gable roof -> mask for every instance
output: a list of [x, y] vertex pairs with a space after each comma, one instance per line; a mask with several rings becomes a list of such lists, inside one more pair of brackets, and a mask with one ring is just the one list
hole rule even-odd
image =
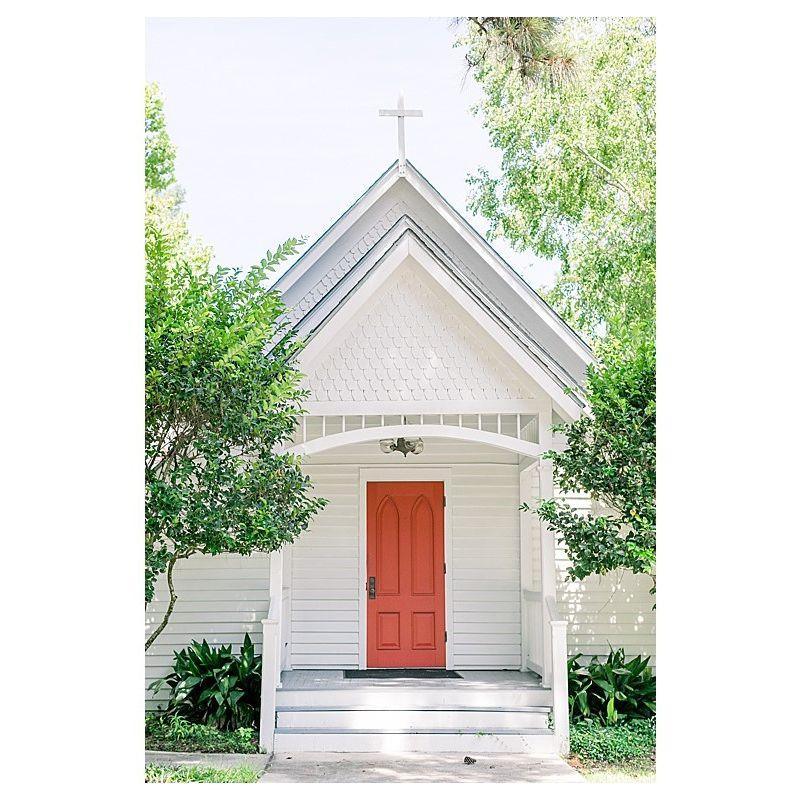
[[594, 360], [590, 348], [581, 338], [468, 223], [409, 161], [402, 176], [395, 161], [274, 284], [287, 306], [286, 319], [299, 336], [312, 339], [341, 308], [380, 261], [402, 241], [412, 237], [431, 257], [543, 367], [563, 389], [577, 393], [575, 397], [583, 406], [582, 390], [586, 366]]

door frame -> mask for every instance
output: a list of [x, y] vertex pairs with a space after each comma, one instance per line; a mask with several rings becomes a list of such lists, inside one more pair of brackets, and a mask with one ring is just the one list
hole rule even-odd
[[[359, 620], [358, 657], [359, 669], [366, 669], [367, 653], [367, 593], [366, 589], [367, 575], [367, 502], [366, 491], [368, 482], [443, 482], [445, 498], [449, 498], [451, 481], [451, 467], [427, 468], [410, 464], [388, 467], [359, 467], [359, 527], [358, 552], [359, 562], [358, 585], [358, 608]], [[445, 644], [446, 656], [446, 669], [453, 669], [453, 628], [452, 579], [453, 581], [451, 522], [452, 502], [447, 502], [444, 511], [444, 543], [445, 563], [448, 567], [445, 576], [445, 623], [448, 636]]]

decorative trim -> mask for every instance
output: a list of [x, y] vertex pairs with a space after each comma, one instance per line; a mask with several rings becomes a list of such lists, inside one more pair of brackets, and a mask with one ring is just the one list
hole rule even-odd
[[289, 268], [275, 283], [273, 288], [282, 293], [291, 288], [316, 262], [313, 257], [314, 253], [319, 251], [320, 256], [326, 251], [325, 242], [335, 242], [348, 226], [347, 219], [358, 211], [362, 215], [386, 191], [399, 179], [398, 173], [393, 174], [399, 163], [396, 159], [329, 227]]
[[455, 439], [482, 443], [527, 456], [538, 458], [547, 448], [541, 445], [501, 434], [461, 427], [442, 425], [396, 425], [379, 427], [363, 428], [319, 437], [306, 442], [285, 447], [281, 452], [302, 455], [311, 455], [335, 448], [358, 443], [398, 437], [424, 437]]
[[[404, 261], [410, 255], [432, 280], [444, 290], [468, 316], [481, 326], [503, 353], [557, 402], [557, 406], [565, 418], [573, 420], [582, 416], [582, 403], [565, 392], [565, 388], [507, 329], [500, 324], [420, 242], [413, 233], [405, 232], [393, 246], [326, 316], [316, 328], [299, 357], [300, 370], [308, 373], [312, 363], [336, 343], [356, 314], [373, 298], [375, 293]], [[347, 314], [340, 313], [344, 305], [349, 306]]]

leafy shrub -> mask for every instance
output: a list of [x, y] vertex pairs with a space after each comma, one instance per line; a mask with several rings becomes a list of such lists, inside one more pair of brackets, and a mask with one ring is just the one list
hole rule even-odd
[[145, 726], [145, 745], [147, 749], [167, 751], [195, 752], [258, 753], [257, 731], [251, 727], [242, 727], [232, 731], [222, 731], [213, 726], [190, 722], [178, 716], [166, 714], [147, 716]]
[[573, 720], [584, 719], [599, 719], [602, 724], [612, 725], [618, 722], [630, 719], [644, 719], [654, 716], [656, 712], [656, 680], [649, 665], [649, 656], [643, 659], [640, 655], [626, 663], [624, 648], [612, 650], [604, 662], [594, 655], [587, 666], [580, 666], [581, 653], [568, 659], [569, 700], [570, 716]]
[[231, 731], [243, 727], [252, 727], [258, 724], [260, 712], [261, 672], [262, 657], [256, 655], [249, 634], [245, 634], [239, 657], [233, 655], [231, 646], [211, 647], [204, 639], [201, 644], [193, 640], [189, 647], [175, 654], [172, 673], [152, 683], [149, 688], [156, 693], [165, 685], [171, 687], [166, 713], [193, 722], [213, 725], [221, 730]]
[[175, 766], [159, 764], [150, 764], [145, 767], [145, 783], [205, 782], [212, 783], [254, 783], [258, 781], [259, 775], [251, 768], [244, 766], [229, 768], [217, 768], [209, 766]]
[[586, 719], [571, 723], [570, 731], [570, 749], [572, 754], [589, 761], [615, 763], [653, 757], [656, 743], [656, 735], [655, 718], [649, 719], [633, 719], [619, 724], [606, 726], [596, 719]]

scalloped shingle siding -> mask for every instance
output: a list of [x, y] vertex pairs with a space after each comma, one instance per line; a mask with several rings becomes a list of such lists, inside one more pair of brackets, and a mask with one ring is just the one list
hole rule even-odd
[[306, 380], [313, 401], [319, 401], [520, 399], [532, 396], [513, 372], [488, 355], [470, 331], [468, 324], [451, 304], [444, 305], [413, 270], [406, 268], [384, 287], [367, 313], [357, 320], [342, 342], [320, 362]]

